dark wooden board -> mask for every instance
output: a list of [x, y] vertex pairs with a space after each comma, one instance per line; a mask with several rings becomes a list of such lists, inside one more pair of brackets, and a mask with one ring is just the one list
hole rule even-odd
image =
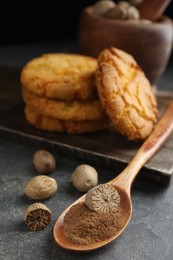
[[[127, 165], [141, 144], [128, 141], [118, 133], [110, 131], [103, 131], [93, 134], [89, 134], [73, 135], [61, 133], [51, 133], [39, 130], [35, 128], [26, 122], [23, 112], [24, 106], [21, 95], [21, 91], [19, 79], [19, 73], [14, 73], [13, 69], [1, 68], [0, 73], [0, 133], [20, 139], [27, 140], [30, 142], [37, 141], [47, 145], [54, 146], [63, 154], [72, 158], [76, 158], [86, 163], [95, 164], [108, 168], [115, 172], [117, 174]], [[173, 158], [172, 154], [173, 148], [173, 134], [159, 151], [143, 168], [138, 176], [148, 180], [160, 183], [169, 183], [173, 170]], [[159, 111], [161, 116], [173, 95], [168, 92], [158, 92]]]

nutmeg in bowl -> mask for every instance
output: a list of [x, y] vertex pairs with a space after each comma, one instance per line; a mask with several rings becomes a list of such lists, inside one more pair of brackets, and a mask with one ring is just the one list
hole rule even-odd
[[105, 48], [114, 47], [121, 49], [132, 55], [144, 72], [152, 85], [155, 85], [165, 69], [171, 53], [173, 41], [173, 25], [172, 21], [169, 17], [163, 16], [156, 22], [152, 22], [148, 20], [140, 19], [123, 20], [117, 19], [109, 19], [103, 16], [101, 16], [93, 12], [93, 6], [84, 8], [79, 19], [78, 38], [78, 42], [79, 52], [82, 54], [98, 57], [99, 53]]

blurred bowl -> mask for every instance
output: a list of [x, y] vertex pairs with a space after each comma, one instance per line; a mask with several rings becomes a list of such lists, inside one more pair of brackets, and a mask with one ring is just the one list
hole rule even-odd
[[82, 54], [97, 57], [102, 50], [108, 47], [115, 47], [123, 50], [132, 55], [138, 64], [145, 73], [151, 84], [154, 86], [164, 71], [166, 67], [170, 57], [173, 44], [173, 21], [168, 17], [164, 16], [156, 22], [152, 22], [148, 20], [129, 20], [125, 21], [105, 18], [93, 13], [93, 7], [87, 7], [82, 12], [79, 20], [78, 37], [78, 42], [79, 52]]

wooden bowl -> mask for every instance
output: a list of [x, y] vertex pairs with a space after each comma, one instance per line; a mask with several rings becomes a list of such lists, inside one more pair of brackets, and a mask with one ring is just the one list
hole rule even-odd
[[79, 20], [78, 37], [78, 42], [79, 52], [82, 54], [97, 57], [102, 50], [112, 46], [123, 50], [132, 55], [145, 73], [151, 84], [155, 85], [157, 81], [164, 71], [169, 59], [171, 53], [173, 42], [173, 24], [171, 19], [165, 16], [161, 17], [158, 22], [152, 22], [145, 20], [141, 20], [137, 21], [133, 20], [124, 21], [120, 20], [115, 20], [102, 17], [93, 13], [92, 7], [87, 7], [82, 12]]

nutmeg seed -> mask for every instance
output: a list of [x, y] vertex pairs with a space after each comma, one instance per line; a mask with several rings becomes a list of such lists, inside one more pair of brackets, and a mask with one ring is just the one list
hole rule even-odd
[[79, 165], [72, 174], [71, 179], [73, 184], [76, 189], [82, 192], [86, 192], [87, 191], [91, 188], [95, 187], [97, 185], [98, 181], [98, 174], [97, 172], [92, 166], [83, 164], [84, 165]]
[[38, 172], [42, 174], [48, 174], [54, 171], [56, 167], [56, 162], [54, 156], [49, 152], [45, 150], [39, 150], [34, 154], [33, 159], [33, 163]]
[[119, 8], [118, 4], [116, 7], [110, 9], [106, 12], [104, 16], [105, 18], [114, 19], [122, 19], [122, 20], [126, 18], [127, 13], [126, 9], [121, 7], [121, 5]]
[[109, 0], [104, 0], [100, 1], [97, 1], [93, 6], [93, 12], [96, 14], [100, 15], [104, 15], [109, 9], [114, 7], [116, 5], [113, 1]]
[[124, 8], [128, 8], [130, 5], [130, 3], [126, 1], [119, 1], [117, 4], [118, 6]]
[[45, 175], [40, 175], [31, 179], [26, 185], [24, 189], [24, 193], [30, 198], [34, 200], [39, 200], [48, 198], [54, 195], [56, 192], [58, 188], [58, 185], [55, 179], [52, 178]]
[[133, 6], [131, 6], [128, 8], [127, 17], [129, 19], [139, 19], [140, 18], [140, 14], [137, 8]]

